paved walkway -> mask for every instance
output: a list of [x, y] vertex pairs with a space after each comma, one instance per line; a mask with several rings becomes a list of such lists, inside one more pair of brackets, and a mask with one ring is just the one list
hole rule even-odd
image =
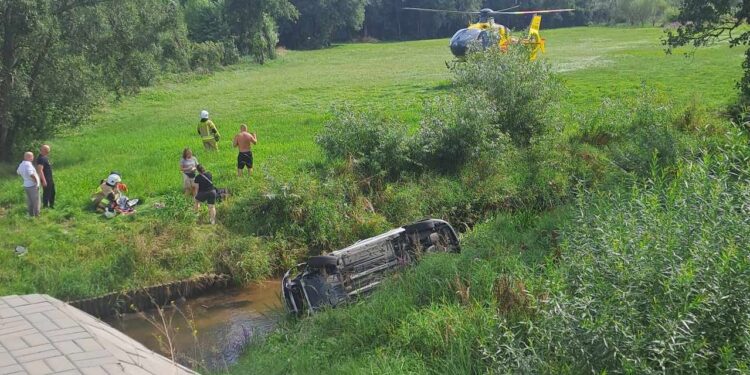
[[197, 374], [149, 350], [139, 343], [97, 319], [83, 312], [47, 295], [28, 295], [0, 297], [0, 375], [13, 374], [100, 374], [104, 375], [119, 374], [169, 375], [176, 374]]

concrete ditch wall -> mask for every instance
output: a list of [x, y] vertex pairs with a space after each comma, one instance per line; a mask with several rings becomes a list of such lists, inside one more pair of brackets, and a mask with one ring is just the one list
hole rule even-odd
[[115, 315], [121, 313], [142, 311], [152, 309], [158, 306], [166, 306], [173, 302], [198, 296], [214, 290], [228, 288], [231, 284], [231, 276], [222, 274], [207, 274], [184, 280], [161, 284], [133, 291], [112, 293], [93, 298], [71, 301], [67, 303], [87, 313], [101, 318]]

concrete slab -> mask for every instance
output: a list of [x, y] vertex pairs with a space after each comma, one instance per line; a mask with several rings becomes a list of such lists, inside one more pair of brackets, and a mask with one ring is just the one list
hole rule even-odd
[[54, 373], [89, 374], [129, 374], [162, 375], [168, 374], [189, 375], [196, 373], [152, 351], [118, 331], [95, 318], [47, 295], [28, 295], [0, 297], [0, 375], [9, 374], [28, 374], [32, 375]]

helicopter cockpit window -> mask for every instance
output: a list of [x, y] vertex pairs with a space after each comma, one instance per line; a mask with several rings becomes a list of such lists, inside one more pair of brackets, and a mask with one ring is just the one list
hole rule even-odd
[[462, 29], [457, 32], [451, 39], [450, 43], [450, 47], [452, 51], [455, 56], [463, 56], [467, 53], [470, 46], [473, 42], [480, 41], [481, 43], [480, 35], [483, 31], [475, 29]]

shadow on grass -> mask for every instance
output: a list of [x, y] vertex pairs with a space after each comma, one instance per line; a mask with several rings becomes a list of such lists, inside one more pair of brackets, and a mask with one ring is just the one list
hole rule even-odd
[[450, 90], [453, 86], [454, 85], [450, 82], [446, 81], [431, 87], [427, 88], [427, 90], [437, 92], [446, 92]]

